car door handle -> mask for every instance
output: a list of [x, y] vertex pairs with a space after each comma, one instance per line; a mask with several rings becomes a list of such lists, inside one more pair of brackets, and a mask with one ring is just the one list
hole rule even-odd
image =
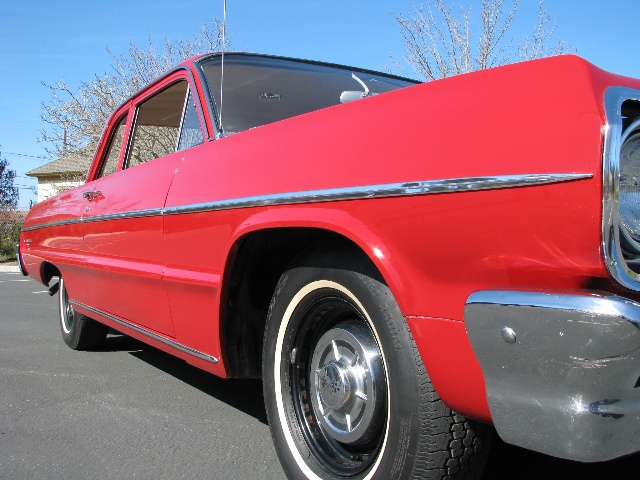
[[83, 197], [87, 199], [88, 201], [92, 201], [96, 199], [102, 195], [101, 191], [95, 190], [97, 191], [88, 191], [83, 193]]

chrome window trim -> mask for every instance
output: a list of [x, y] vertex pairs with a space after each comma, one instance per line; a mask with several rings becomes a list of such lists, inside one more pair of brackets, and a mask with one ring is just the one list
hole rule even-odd
[[640, 90], [624, 87], [610, 87], [605, 92], [604, 98], [606, 123], [603, 129], [604, 133], [603, 158], [603, 207], [602, 230], [602, 248], [604, 260], [608, 270], [612, 277], [623, 286], [636, 291], [640, 291], [640, 275], [631, 270], [624, 258], [621, 247], [620, 234], [619, 195], [620, 153], [623, 135], [622, 104], [627, 101], [637, 101], [640, 105]]
[[236, 198], [179, 206], [92, 216], [29, 226], [22, 230], [27, 231], [48, 227], [87, 222], [166, 215], [171, 215], [246, 208], [326, 202], [420, 195], [467, 192], [544, 185], [593, 178], [591, 173], [555, 173], [553, 174], [535, 174], [469, 177], [363, 186], [292, 192]]
[[79, 307], [106, 318], [120, 325], [124, 326], [164, 344], [188, 354], [211, 363], [218, 363], [219, 359], [211, 355], [204, 353], [181, 344], [175, 341], [154, 333], [139, 326], [128, 322], [112, 315], [79, 302], [72, 302], [75, 306]]

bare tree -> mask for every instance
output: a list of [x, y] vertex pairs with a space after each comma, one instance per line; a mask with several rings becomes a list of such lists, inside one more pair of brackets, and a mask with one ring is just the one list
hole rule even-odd
[[518, 43], [519, 60], [522, 61], [558, 55], [565, 53], [575, 53], [575, 47], [568, 45], [565, 40], [553, 40], [557, 27], [556, 21], [551, 22], [551, 16], [543, 8], [543, 0], [539, 0], [537, 23], [531, 36]]
[[[551, 24], [551, 17], [543, 8], [543, 0], [539, 0], [538, 18], [531, 37], [526, 37], [517, 43], [507, 35], [518, 10], [519, 0], [512, 0], [505, 6], [505, 0], [482, 0], [479, 16], [474, 18], [471, 6], [463, 7], [449, 0], [427, 0], [425, 5], [412, 5], [413, 11], [408, 17], [398, 14], [393, 16], [401, 28], [401, 33], [404, 45], [404, 60], [421, 80], [428, 81], [477, 70], [485, 69], [527, 59], [538, 58], [567, 52], [573, 50], [563, 41], [554, 42], [552, 38], [556, 29], [555, 23]], [[395, 68], [400, 68], [398, 61], [394, 61]]]
[[201, 53], [222, 50], [224, 37], [225, 50], [229, 50], [231, 46], [228, 35], [223, 37], [223, 23], [217, 19], [213, 20], [213, 28], [203, 25], [199, 34], [190, 40], [169, 41], [166, 37], [160, 49], [149, 39], [145, 48], [131, 43], [126, 54], [117, 55], [107, 48], [112, 61], [110, 70], [101, 75], [96, 74], [91, 80], [81, 82], [77, 89], [71, 88], [64, 79], [55, 84], [44, 84], [52, 93], [51, 101], [43, 102], [41, 118], [52, 127], [41, 132], [41, 141], [49, 142], [54, 147], [46, 149], [51, 155], [60, 157], [79, 152], [91, 156], [101, 135], [104, 124], [109, 115], [124, 101], [145, 85], [181, 61]]

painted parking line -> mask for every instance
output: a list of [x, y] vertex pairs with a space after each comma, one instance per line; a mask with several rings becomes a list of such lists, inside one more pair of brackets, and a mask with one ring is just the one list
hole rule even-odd
[[19, 282], [28, 282], [31, 280], [27, 279], [21, 279], [17, 280], [0, 280], [0, 283], [4, 283]]

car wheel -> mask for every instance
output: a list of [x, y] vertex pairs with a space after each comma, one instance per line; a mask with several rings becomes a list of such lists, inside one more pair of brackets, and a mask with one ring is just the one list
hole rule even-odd
[[61, 330], [63, 339], [68, 346], [75, 350], [84, 350], [99, 347], [104, 341], [108, 331], [108, 327], [86, 316], [75, 311], [69, 298], [67, 289], [62, 276], [59, 281], [59, 314]]
[[280, 279], [269, 310], [263, 349], [263, 377], [265, 401], [271, 431], [281, 463], [290, 478], [328, 479], [479, 478], [485, 462], [492, 433], [491, 427], [471, 421], [447, 408], [438, 397], [430, 381], [405, 320], [390, 291], [371, 265], [355, 261], [346, 256], [325, 255], [313, 258], [286, 272]]

